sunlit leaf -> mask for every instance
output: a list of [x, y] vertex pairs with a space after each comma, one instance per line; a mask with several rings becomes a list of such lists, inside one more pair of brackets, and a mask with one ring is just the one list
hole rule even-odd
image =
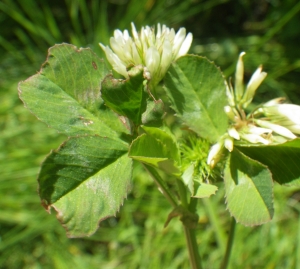
[[145, 80], [143, 76], [144, 67], [142, 65], [131, 68], [129, 72], [128, 71], [129, 79], [124, 80], [120, 79], [115, 79], [112, 75], [108, 75], [102, 82], [101, 87], [102, 97], [105, 101], [106, 105], [108, 106], [119, 114], [127, 117], [132, 120], [135, 124], [139, 125], [141, 122], [141, 118], [142, 114], [146, 109], [146, 98], [147, 96], [144, 90], [144, 86], [143, 81]]
[[47, 60], [42, 67], [39, 73], [20, 83], [19, 88], [20, 97], [24, 102], [26, 107], [42, 121], [57, 130], [68, 135], [97, 134], [104, 136], [117, 136], [116, 132], [128, 132], [116, 115], [105, 108], [100, 92], [100, 82], [108, 72], [104, 64], [103, 60], [99, 59], [90, 49], [77, 49], [74, 45], [63, 44], [50, 47]]
[[197, 189], [195, 193], [192, 197], [199, 198], [205, 198], [209, 197], [214, 194], [215, 194], [218, 189], [217, 186], [211, 184], [201, 183], [199, 187]]
[[189, 55], [179, 58], [176, 62], [172, 64], [165, 78], [166, 91], [171, 103], [172, 108], [175, 110], [177, 116], [191, 129], [204, 138], [208, 139], [212, 143], [216, 142], [220, 136], [224, 134], [228, 126], [228, 120], [223, 108], [227, 103], [225, 80], [220, 70], [211, 62], [200, 56]]
[[119, 140], [94, 136], [79, 137], [71, 138], [61, 145], [59, 149], [52, 152], [46, 159], [43, 164], [38, 178], [39, 184], [39, 193], [43, 204], [48, 211], [52, 206], [57, 212], [57, 217], [65, 228], [70, 237], [79, 237], [93, 234], [98, 227], [100, 221], [110, 216], [115, 215], [127, 194], [130, 185], [132, 160], [127, 157], [128, 148], [126, 144]]
[[262, 145], [253, 147], [239, 147], [239, 150], [251, 158], [260, 162], [267, 166], [272, 173], [273, 179], [279, 183], [284, 184], [299, 185], [300, 183], [300, 138], [293, 140], [282, 144], [266, 146]]
[[230, 212], [238, 222], [247, 226], [259, 225], [271, 220], [274, 212], [273, 205], [273, 190], [272, 175], [266, 166], [246, 156], [238, 150], [234, 149], [227, 162], [224, 175], [227, 207]]

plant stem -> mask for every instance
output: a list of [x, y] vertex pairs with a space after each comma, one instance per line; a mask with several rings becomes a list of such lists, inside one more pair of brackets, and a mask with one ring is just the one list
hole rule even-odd
[[225, 255], [221, 264], [220, 269], [225, 269], [227, 268], [230, 256], [232, 247], [233, 246], [234, 236], [235, 231], [236, 223], [235, 219], [232, 216], [232, 219], [230, 229], [228, 240], [227, 244], [226, 249]]
[[184, 225], [184, 231], [187, 245], [189, 254], [190, 264], [192, 269], [202, 269], [201, 263], [201, 259], [198, 250], [198, 245], [196, 239], [195, 230], [189, 228]]
[[[192, 269], [202, 269], [200, 256], [198, 252], [198, 247], [196, 239], [195, 231], [184, 225], [183, 226], [189, 254], [190, 263]], [[144, 167], [148, 172], [163, 194], [170, 203], [174, 208], [178, 207], [178, 203], [161, 177], [157, 171], [152, 167], [143, 163]], [[177, 183], [179, 191], [181, 202], [183, 207], [189, 210], [189, 205], [187, 200], [186, 189], [182, 181], [177, 178]], [[195, 209], [194, 203], [191, 207]]]
[[143, 164], [144, 167], [148, 172], [154, 181], [157, 185], [160, 190], [172, 206], [175, 208], [179, 205], [178, 204], [175, 198], [161, 177], [155, 169], [149, 165]]
[[222, 224], [216, 212], [217, 212], [216, 208], [214, 208], [213, 203], [212, 203], [210, 198], [206, 199], [201, 199], [202, 202], [205, 207], [206, 210], [209, 218], [209, 222], [210, 222], [214, 230], [216, 235], [216, 239], [219, 247], [223, 254], [226, 250], [227, 236], [225, 232]]
[[[183, 222], [184, 231], [187, 245], [188, 249], [189, 255], [190, 264], [192, 269], [202, 269], [201, 262], [201, 258], [198, 251], [198, 246], [196, 238], [195, 229], [192, 229], [184, 225], [184, 223]], [[181, 201], [183, 207], [184, 207], [189, 210], [193, 209], [192, 210], [192, 213], [195, 213], [196, 209], [196, 202], [192, 197], [190, 203], [191, 204], [188, 204], [186, 191], [186, 187], [180, 179], [177, 179], [177, 183]]]
[[183, 182], [181, 181], [183, 180], [177, 179], [177, 184], [180, 198], [182, 206], [187, 209], [189, 209], [188, 206], [187, 196], [186, 192], [186, 188]]

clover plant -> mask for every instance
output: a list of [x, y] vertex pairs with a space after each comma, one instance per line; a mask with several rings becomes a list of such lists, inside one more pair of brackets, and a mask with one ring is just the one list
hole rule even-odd
[[233, 240], [235, 222], [250, 226], [263, 224], [271, 220], [274, 214], [273, 199], [273, 187], [274, 181], [280, 184], [300, 184], [300, 139], [300, 106], [286, 103], [283, 98], [278, 98], [257, 106], [249, 106], [257, 89], [267, 75], [259, 66], [245, 88], [244, 83], [243, 52], [238, 59], [234, 81], [226, 81], [220, 69], [205, 57], [187, 54], [192, 42], [192, 34], [181, 28], [177, 32], [159, 23], [156, 28], [145, 26], [138, 32], [132, 23], [132, 36], [126, 31], [116, 30], [110, 40], [110, 47], [100, 44], [106, 55], [109, 66], [88, 48], [78, 48], [69, 44], [56, 45], [50, 48], [47, 59], [39, 72], [19, 84], [19, 94], [26, 107], [40, 120], [69, 138], [48, 155], [42, 164], [38, 177], [38, 189], [42, 204], [47, 211], [55, 210], [57, 218], [66, 230], [69, 237], [84, 237], [94, 234], [101, 221], [116, 214], [124, 202], [132, 184], [133, 162], [139, 162], [153, 179], [162, 193], [170, 203], [170, 214], [166, 218], [166, 225], [176, 216], [182, 221], [190, 257], [191, 268], [201, 268], [201, 261], [195, 233], [198, 222], [197, 207], [199, 199], [213, 196], [218, 189], [214, 182], [224, 180], [226, 206], [233, 219], [227, 249], [220, 268], [226, 268]]

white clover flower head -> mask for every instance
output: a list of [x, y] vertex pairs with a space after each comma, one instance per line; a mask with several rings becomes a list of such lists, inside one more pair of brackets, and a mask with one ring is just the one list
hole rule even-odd
[[243, 84], [244, 68], [243, 60], [244, 52], [239, 55], [235, 76], [235, 85], [233, 89], [231, 83], [227, 84], [226, 90], [228, 101], [228, 105], [223, 108], [229, 120], [230, 126], [227, 131], [211, 149], [208, 156], [208, 164], [214, 166], [220, 157], [220, 153], [225, 146], [230, 153], [233, 149], [235, 143], [247, 143], [268, 145], [282, 143], [297, 138], [297, 135], [300, 135], [300, 106], [291, 104], [284, 104], [284, 98], [278, 98], [271, 100], [248, 114], [244, 110], [252, 101], [257, 89], [267, 75], [264, 71], [263, 73], [261, 65], [256, 69], [245, 89]]
[[[224, 110], [231, 122], [231, 126], [226, 133], [235, 140], [245, 140], [251, 143], [258, 143], [267, 144], [278, 143], [278, 141], [285, 141], [291, 139], [298, 137], [294, 134], [300, 134], [300, 106], [289, 104], [283, 104], [284, 98], [278, 98], [271, 100], [247, 115], [244, 109], [251, 103], [257, 89], [267, 75], [264, 71], [263, 73], [260, 65], [256, 71], [255, 71], [247, 85], [246, 89], [244, 91], [243, 80], [243, 76], [244, 68], [243, 61], [244, 51], [239, 56], [235, 78], [235, 89], [229, 84], [230, 90], [227, 90], [228, 100], [229, 105], [224, 107]], [[283, 139], [278, 139], [279, 135]]]
[[158, 23], [156, 33], [155, 35], [155, 29], [148, 26], [142, 27], [141, 31], [138, 33], [134, 24], [131, 22], [132, 30], [132, 38], [129, 34], [127, 30], [122, 31], [118, 30], [114, 30], [114, 36], [110, 38], [110, 44], [111, 48], [100, 43], [100, 45], [106, 55], [107, 59], [115, 71], [128, 78], [127, 69], [133, 66], [141, 64], [150, 72], [150, 84], [154, 87], [159, 83], [166, 73], [172, 61], [173, 61], [187, 53], [191, 45], [193, 37], [191, 33], [186, 34], [186, 28], [180, 28], [176, 34], [173, 28], [169, 28]]

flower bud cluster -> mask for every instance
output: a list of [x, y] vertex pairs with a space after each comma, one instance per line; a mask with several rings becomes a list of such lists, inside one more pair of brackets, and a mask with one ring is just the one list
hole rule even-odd
[[266, 145], [282, 143], [296, 138], [300, 133], [300, 106], [296, 105], [283, 103], [284, 98], [280, 98], [274, 99], [260, 106], [247, 115], [244, 109], [251, 103], [257, 89], [267, 75], [260, 66], [252, 76], [245, 90], [243, 83], [244, 67], [242, 57], [246, 53], [242, 52], [239, 57], [236, 70], [235, 79], [235, 89], [231, 84], [227, 85], [227, 89], [228, 105], [223, 108], [228, 117], [230, 122], [230, 126], [225, 134], [219, 140], [216, 144], [211, 147], [208, 157], [207, 162], [212, 168], [220, 160], [224, 147], [230, 152], [234, 149], [234, 143], [243, 143], [262, 144]]
[[132, 23], [132, 38], [129, 34], [127, 30], [122, 31], [118, 30], [114, 30], [114, 37], [110, 37], [110, 44], [111, 48], [100, 43], [100, 45], [106, 55], [107, 59], [115, 71], [127, 78], [128, 78], [127, 69], [133, 66], [142, 64], [150, 74], [150, 84], [154, 87], [160, 82], [165, 75], [172, 61], [173, 61], [187, 53], [191, 45], [192, 39], [193, 38], [191, 33], [186, 34], [185, 28], [180, 28], [176, 34], [173, 28], [171, 29], [158, 23], [155, 35], [155, 29], [148, 26], [142, 28], [140, 32], [138, 33], [134, 24]]

